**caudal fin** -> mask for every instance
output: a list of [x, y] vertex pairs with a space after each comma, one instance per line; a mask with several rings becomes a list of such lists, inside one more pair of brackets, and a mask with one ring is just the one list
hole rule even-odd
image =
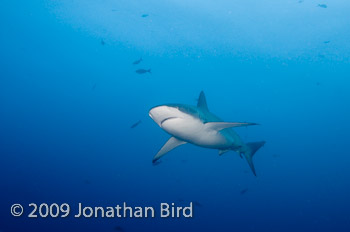
[[265, 141], [260, 141], [262, 142], [257, 142], [247, 143], [246, 146], [246, 151], [242, 152], [244, 155], [254, 175], [256, 176], [256, 174], [252, 158], [253, 158], [254, 154], [265, 144]]
[[152, 73], [151, 70], [151, 69], [146, 70], [150, 73]]

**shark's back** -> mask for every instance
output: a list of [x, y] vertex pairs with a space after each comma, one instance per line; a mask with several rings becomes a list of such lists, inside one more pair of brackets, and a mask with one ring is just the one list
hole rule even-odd
[[222, 122], [222, 120], [218, 117], [207, 110], [200, 108], [196, 106], [184, 104], [166, 104], [169, 106], [178, 108], [179, 110], [196, 118], [199, 118], [203, 123], [212, 122]]

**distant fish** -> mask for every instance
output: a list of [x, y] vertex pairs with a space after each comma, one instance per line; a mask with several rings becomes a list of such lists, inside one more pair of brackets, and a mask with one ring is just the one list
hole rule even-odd
[[144, 18], [150, 16], [147, 14], [143, 14], [140, 16]]
[[140, 120], [138, 121], [132, 125], [131, 126], [130, 128], [132, 129], [138, 126], [142, 121]]
[[113, 229], [116, 231], [123, 232], [124, 230], [121, 226], [117, 226]]
[[136, 73], [140, 74], [151, 73], [151, 69], [145, 70], [147, 69], [139, 69], [135, 71]]
[[248, 188], [246, 188], [240, 191], [241, 196], [242, 195], [245, 194], [248, 190]]
[[92, 183], [91, 182], [90, 180], [85, 180], [84, 183], [88, 185]]
[[324, 44], [326, 44], [330, 43], [330, 41], [324, 41]]
[[105, 45], [105, 43], [103, 39], [101, 39], [101, 43], [100, 41], [101, 45]]
[[135, 65], [139, 64], [142, 60], [143, 62], [142, 56], [141, 58], [133, 62], [132, 64]]
[[305, 1], [303, 0], [299, 0], [298, 3], [303, 3]]
[[94, 83], [92, 87], [92, 90], [96, 90], [95, 89], [97, 85], [97, 83]]
[[318, 7], [325, 8], [327, 8], [327, 5], [325, 4], [318, 4]]
[[203, 207], [203, 205], [197, 201], [194, 201], [192, 202], [194, 206], [199, 207]]

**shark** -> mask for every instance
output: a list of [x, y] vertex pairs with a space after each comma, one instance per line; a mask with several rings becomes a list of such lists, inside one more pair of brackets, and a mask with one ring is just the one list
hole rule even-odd
[[170, 139], [168, 140], [153, 158], [153, 163], [157, 162], [163, 156], [175, 148], [188, 143], [202, 147], [212, 149], [217, 149], [220, 156], [229, 151], [233, 151], [239, 154], [240, 157], [244, 156], [255, 177], [256, 173], [252, 158], [257, 151], [265, 144], [265, 141], [245, 143], [233, 129], [236, 127], [243, 127], [247, 126], [258, 125], [257, 123], [241, 122], [225, 122], [209, 111], [205, 95], [203, 91], [201, 91], [198, 99], [197, 106], [182, 104], [168, 104], [156, 106], [150, 109], [149, 115], [158, 126], [171, 135]]

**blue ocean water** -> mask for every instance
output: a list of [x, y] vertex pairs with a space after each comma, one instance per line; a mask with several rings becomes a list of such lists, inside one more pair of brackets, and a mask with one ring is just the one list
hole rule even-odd
[[[0, 232], [27, 231], [286, 231], [350, 231], [349, 143], [350, 89], [350, 2], [345, 0], [285, 0], [247, 1], [209, 0], [174, 1], [92, 0], [2, 0], [0, 4], [1, 35], [0, 40]], [[246, 161], [232, 151], [220, 156], [217, 151], [187, 144], [177, 148], [162, 158], [159, 165], [152, 165], [152, 158], [170, 136], [148, 117], [150, 107], [167, 103], [183, 103], [195, 105], [201, 90], [205, 92], [210, 111], [229, 122], [256, 122], [260, 126], [234, 129], [247, 142], [266, 141], [266, 145], [255, 154], [254, 159], [257, 177], [252, 174]], [[155, 218], [74, 218], [72, 214], [66, 218], [27, 218], [32, 208], [29, 203], [69, 204], [75, 213], [79, 202], [87, 206], [114, 206], [124, 202], [131, 206], [151, 206], [158, 210], [160, 203], [174, 203], [179, 206], [187, 206], [193, 201], [193, 218], [160, 218], [157, 212]], [[25, 208], [22, 217], [12, 217], [10, 209], [16, 202]], [[151, 69], [151, 73], [137, 74], [136, 69]], [[134, 129], [129, 127], [142, 120]], [[132, 63], [142, 58], [139, 64]]]

